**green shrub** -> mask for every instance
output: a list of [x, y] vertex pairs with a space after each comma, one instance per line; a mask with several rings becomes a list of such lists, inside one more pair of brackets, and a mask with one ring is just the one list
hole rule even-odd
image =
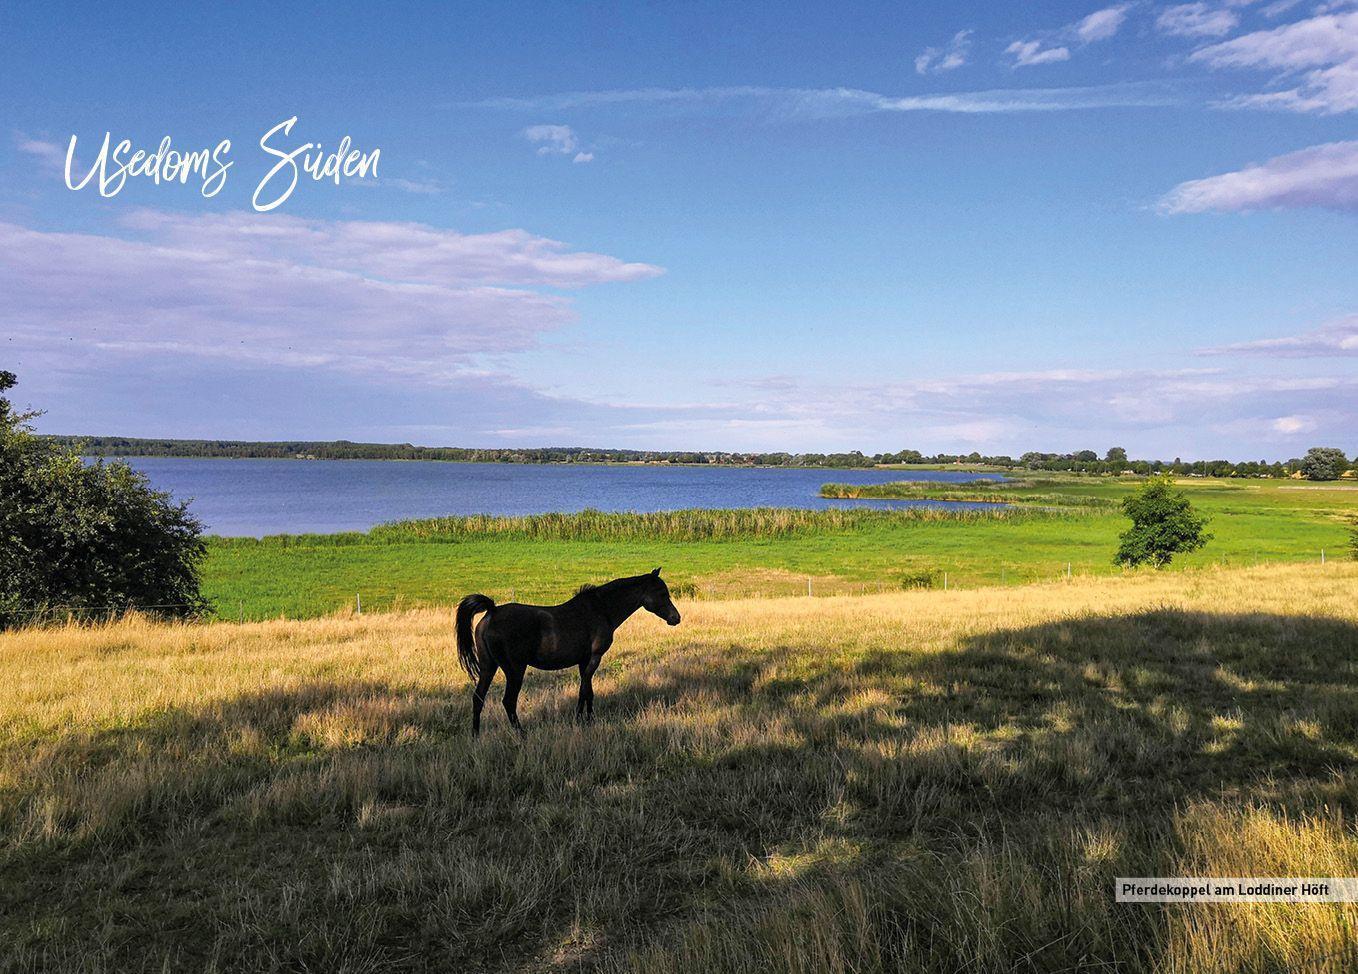
[[899, 587], [904, 590], [919, 589], [931, 589], [937, 586], [940, 576], [940, 571], [932, 569], [923, 569], [898, 573], [896, 579]]
[[693, 599], [697, 599], [700, 595], [699, 589], [695, 582], [689, 581], [674, 581], [672, 580], [667, 583], [672, 597], [676, 598]]
[[[145, 477], [122, 462], [85, 464], [76, 452], [46, 443], [33, 435], [29, 422], [35, 414], [18, 412], [0, 395], [0, 629], [57, 615], [104, 616], [134, 609], [175, 617], [197, 614], [208, 606], [199, 591], [199, 565], [205, 550], [199, 522], [169, 496], [151, 488]], [[15, 385], [15, 375], [0, 371], [0, 394]]]
[[1120, 546], [1114, 558], [1116, 564], [1135, 566], [1149, 563], [1159, 568], [1169, 564], [1174, 554], [1196, 550], [1204, 546], [1211, 536], [1203, 531], [1208, 519], [1196, 514], [1183, 491], [1175, 489], [1171, 477], [1167, 476], [1151, 476], [1137, 491], [1122, 501], [1122, 509], [1132, 521], [1132, 527], [1120, 535]]

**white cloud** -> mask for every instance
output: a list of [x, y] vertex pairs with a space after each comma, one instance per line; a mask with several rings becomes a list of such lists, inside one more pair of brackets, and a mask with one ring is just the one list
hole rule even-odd
[[1358, 12], [1322, 14], [1266, 31], [1258, 31], [1202, 48], [1190, 55], [1190, 59], [1216, 68], [1273, 69], [1289, 74], [1301, 72], [1300, 83], [1277, 91], [1239, 97], [1225, 103], [1228, 107], [1273, 108], [1302, 112], [1329, 114], [1358, 110]]
[[1100, 9], [1058, 30], [1043, 32], [1034, 39], [1013, 41], [1004, 51], [1013, 57], [1013, 67], [1027, 67], [1069, 60], [1071, 56], [1070, 45], [1086, 45], [1108, 39], [1116, 35], [1126, 21], [1131, 4], [1123, 3]]
[[1238, 343], [1201, 350], [1199, 354], [1211, 355], [1250, 354], [1279, 358], [1333, 357], [1358, 356], [1358, 313], [1344, 318], [1318, 329], [1296, 335]]
[[1292, 70], [1333, 63], [1358, 55], [1358, 13], [1336, 15], [1330, 14], [1313, 17], [1266, 31], [1258, 31], [1200, 49], [1191, 57], [1217, 67], [1269, 67]]
[[1161, 211], [1169, 214], [1214, 211], [1224, 212], [1273, 208], [1318, 207], [1343, 210], [1358, 209], [1358, 140], [1325, 144], [1293, 152], [1241, 170], [1183, 183], [1171, 190], [1159, 203]]
[[1015, 66], [1032, 66], [1069, 60], [1070, 54], [1069, 49], [1063, 46], [1044, 48], [1042, 42], [1034, 40], [1032, 41], [1015, 41], [1006, 48], [1006, 53], [1013, 55]]
[[1084, 43], [1090, 43], [1111, 38], [1120, 30], [1128, 15], [1129, 4], [1119, 4], [1091, 13], [1074, 25], [1073, 30], [1077, 37]]
[[1175, 36], [1196, 38], [1225, 36], [1239, 25], [1239, 17], [1233, 10], [1203, 2], [1195, 2], [1164, 8], [1157, 17], [1156, 26], [1161, 32]]
[[587, 163], [594, 159], [593, 151], [582, 150], [579, 138], [570, 126], [553, 124], [540, 124], [527, 127], [522, 132], [523, 137], [537, 145], [537, 155], [570, 155], [574, 163]]
[[931, 47], [924, 50], [914, 61], [915, 71], [920, 74], [945, 72], [959, 68], [966, 64], [971, 43], [970, 38], [974, 32], [970, 30], [963, 30], [956, 33], [946, 47]]
[[1276, 418], [1270, 423], [1270, 427], [1276, 432], [1288, 436], [1300, 433], [1313, 431], [1318, 424], [1312, 417], [1299, 415], [1289, 415]]
[[574, 318], [569, 299], [531, 289], [537, 285], [578, 286], [654, 276], [659, 268], [566, 249], [563, 244], [516, 230], [469, 236], [417, 224], [329, 221], [239, 213], [194, 216], [136, 210], [123, 223], [136, 237], [46, 232], [0, 222], [0, 330], [20, 349], [100, 361], [113, 352], [137, 358], [165, 355], [384, 376], [437, 384], [476, 370], [481, 356], [532, 349], [541, 335]]
[[[1118, 438], [1145, 454], [1222, 455], [1222, 437], [1233, 436], [1237, 455], [1257, 455], [1260, 430], [1280, 415], [1313, 417], [1316, 430], [1333, 437], [1358, 421], [1358, 378], [1258, 376], [1215, 369], [1052, 369], [951, 376], [947, 378], [851, 385], [778, 377], [775, 382], [750, 381], [761, 410], [789, 421], [817, 422], [828, 432], [837, 432], [836, 449], [852, 443], [882, 443], [884, 431], [909, 430], [912, 434], [889, 433], [917, 448], [955, 450], [962, 441], [985, 452], [1075, 448]], [[857, 440], [843, 431], [862, 431]]]

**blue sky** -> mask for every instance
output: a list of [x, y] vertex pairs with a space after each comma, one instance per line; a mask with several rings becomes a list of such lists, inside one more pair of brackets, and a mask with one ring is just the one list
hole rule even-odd
[[[224, 5], [190, 13], [181, 5], [8, 5], [0, 14], [0, 358], [21, 376], [20, 398], [45, 408], [44, 431], [192, 437], [357, 439], [463, 445], [574, 444], [680, 449], [1018, 451], [1126, 447], [1135, 455], [1285, 459], [1319, 443], [1358, 450], [1358, 3], [1215, 1], [1202, 3], [498, 5]], [[114, 197], [67, 189], [63, 167], [72, 134], [77, 175], [90, 168], [106, 131], [150, 151], [167, 135], [187, 152], [232, 139], [227, 184], [210, 200], [188, 185], [133, 179]], [[297, 115], [287, 148], [308, 141], [380, 149], [377, 178], [302, 183], [277, 210], [254, 212], [251, 195], [270, 164], [259, 136]]]

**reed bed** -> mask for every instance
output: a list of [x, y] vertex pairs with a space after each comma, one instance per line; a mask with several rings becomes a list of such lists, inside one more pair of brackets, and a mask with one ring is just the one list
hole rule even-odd
[[897, 510], [762, 508], [738, 509], [689, 509], [659, 512], [610, 512], [588, 509], [578, 512], [507, 516], [484, 515], [450, 516], [401, 521], [380, 525], [370, 531], [329, 534], [272, 535], [261, 538], [215, 538], [212, 543], [226, 547], [275, 546], [303, 546], [312, 547], [396, 544], [410, 542], [458, 542], [496, 538], [536, 541], [583, 541], [612, 542], [633, 540], [687, 542], [762, 539], [851, 532], [919, 523], [966, 522], [1032, 516], [1032, 512], [1015, 512], [1005, 508], [987, 509], [916, 507]]
[[836, 499], [928, 500], [1035, 505], [1056, 509], [1108, 509], [1116, 507], [1117, 502], [1111, 498], [1066, 492], [1046, 492], [1034, 489], [1038, 482], [976, 480], [954, 483], [903, 481], [875, 484], [857, 484], [825, 483], [820, 490], [821, 497]]
[[531, 673], [520, 706], [528, 734], [511, 736], [497, 707], [481, 740], [467, 736], [468, 687], [454, 660], [447, 611], [203, 626], [128, 619], [110, 625], [0, 634], [0, 972], [327, 971], [362, 974], [415, 971], [794, 972], [1120, 971], [1165, 974], [1354, 970], [1358, 960], [1358, 905], [1116, 905], [1112, 880], [1119, 875], [1358, 875], [1358, 566], [1350, 562], [1173, 574], [1149, 572], [1028, 587], [842, 598], [681, 603], [685, 623], [674, 630], [641, 613], [625, 625], [596, 679], [598, 724], [573, 727], [574, 675]]

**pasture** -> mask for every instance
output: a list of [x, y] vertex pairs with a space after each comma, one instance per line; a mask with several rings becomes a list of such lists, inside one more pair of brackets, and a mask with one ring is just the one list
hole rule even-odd
[[[608, 514], [596, 512], [523, 518], [441, 518], [385, 526], [364, 534], [281, 536], [263, 539], [214, 539], [209, 547], [204, 590], [227, 620], [326, 615], [354, 603], [358, 594], [368, 610], [451, 604], [474, 589], [500, 599], [559, 602], [581, 583], [662, 565], [676, 593], [687, 598], [714, 599], [806, 594], [831, 595], [932, 587], [968, 588], [1043, 582], [1065, 575], [1112, 575], [1117, 536], [1127, 525], [1116, 504], [1140, 482], [1134, 478], [1047, 477], [1026, 487], [980, 488], [915, 483], [898, 489], [914, 499], [1000, 500], [1016, 505], [1012, 510], [688, 511], [663, 514]], [[1308, 561], [1346, 557], [1350, 520], [1358, 515], [1358, 486], [1304, 485], [1297, 482], [1187, 479], [1180, 483], [1195, 504], [1212, 517], [1213, 541], [1203, 550], [1175, 560], [1175, 569]]]
[[625, 624], [596, 678], [596, 725], [574, 726], [575, 674], [530, 673], [519, 708], [528, 732], [519, 739], [492, 706], [479, 741], [468, 736], [469, 687], [456, 662], [447, 610], [237, 624], [163, 625], [143, 621], [0, 634], [0, 971], [561, 971], [652, 972], [855, 971], [1336, 971], [1358, 965], [1358, 905], [1115, 905], [1114, 876], [1358, 875], [1358, 564], [1335, 563], [1086, 577], [1042, 585], [833, 598], [686, 602], [677, 629], [643, 613]]

